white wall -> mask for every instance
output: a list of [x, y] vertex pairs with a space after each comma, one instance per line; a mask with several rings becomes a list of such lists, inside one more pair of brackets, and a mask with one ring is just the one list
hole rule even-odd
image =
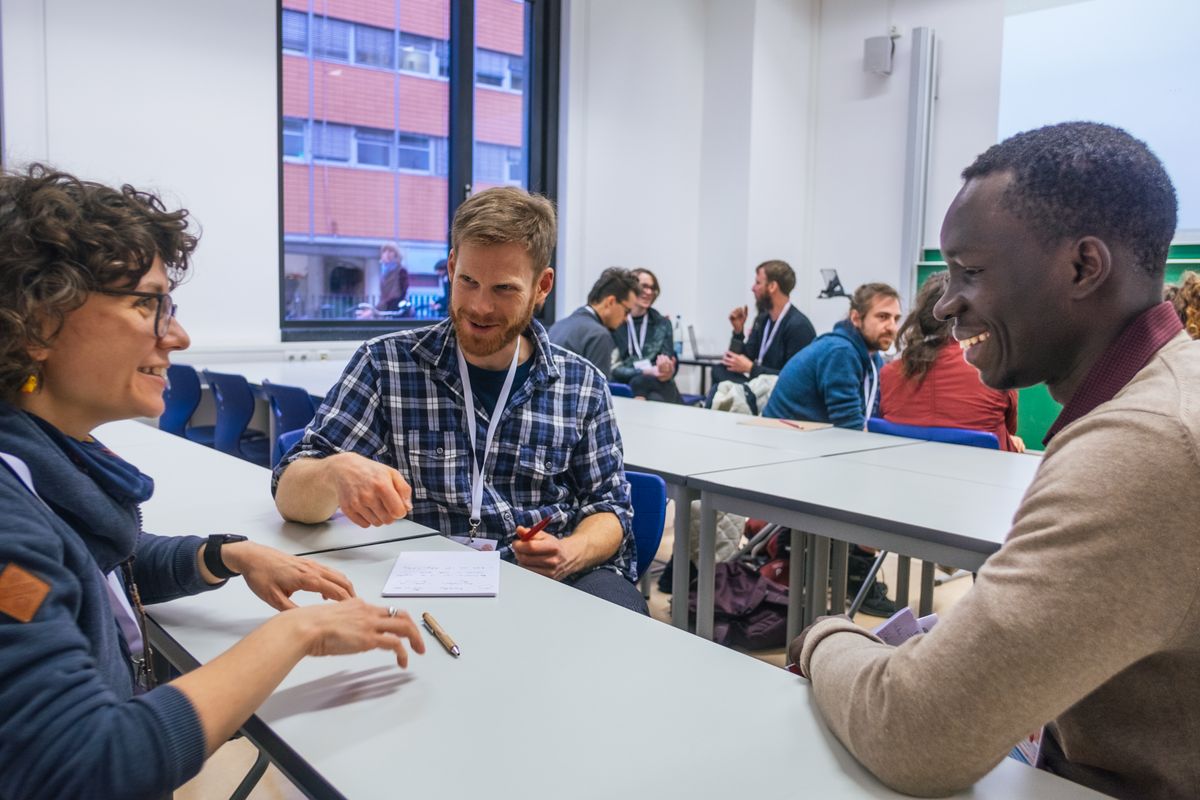
[[276, 345], [280, 341], [278, 321], [278, 215], [277, 190], [275, 9], [273, 3], [214, 0], [198, 3], [158, 0], [123, 0], [119, 4], [74, 0], [25, 0], [1, 5], [5, 86], [5, 162], [10, 168], [32, 160], [43, 160], [87, 178], [161, 189], [167, 202], [188, 207], [204, 230], [192, 277], [175, 294], [195, 349]]

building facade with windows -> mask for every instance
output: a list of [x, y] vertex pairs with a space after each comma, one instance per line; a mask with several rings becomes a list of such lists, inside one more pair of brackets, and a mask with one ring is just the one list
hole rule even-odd
[[[444, 315], [444, 285], [435, 271], [436, 263], [447, 256], [452, 43], [449, 0], [282, 0], [280, 9], [283, 263], [283, 320], [434, 318]], [[527, 185], [528, 149], [526, 91], [528, 73], [526, 4], [520, 0], [475, 0], [472, 161], [472, 190], [499, 185]], [[387, 280], [391, 269], [407, 270], [407, 290], [397, 303], [395, 278]], [[382, 246], [391, 243], [400, 252], [400, 265], [380, 260]]]

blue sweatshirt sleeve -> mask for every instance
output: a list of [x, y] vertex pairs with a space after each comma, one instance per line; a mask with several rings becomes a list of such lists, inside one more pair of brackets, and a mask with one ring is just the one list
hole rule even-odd
[[82, 545], [69, 552], [46, 510], [10, 474], [0, 474], [0, 501], [7, 512], [0, 521], [0, 570], [22, 569], [50, 587], [27, 623], [0, 610], [0, 798], [162, 797], [200, 771], [205, 756], [205, 740], [199, 718], [186, 696], [168, 684], [134, 699], [120, 692], [99, 671], [93, 642], [84, 631], [114, 625], [102, 586], [103, 576]]
[[836, 426], [851, 429], [862, 430], [865, 423], [863, 389], [863, 376], [858, 357], [851, 346], [847, 345], [832, 348], [825, 354], [818, 368], [819, 381], [827, 413], [827, 421]]
[[179, 597], [196, 594], [220, 587], [225, 583], [208, 584], [201, 575], [198, 564], [197, 553], [206, 540], [196, 536], [160, 536], [143, 532], [139, 536], [135, 550], [134, 574], [143, 602], [147, 604], [166, 602]]

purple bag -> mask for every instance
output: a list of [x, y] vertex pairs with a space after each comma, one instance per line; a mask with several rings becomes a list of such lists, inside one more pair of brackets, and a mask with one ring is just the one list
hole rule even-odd
[[[737, 561], [716, 563], [714, 602], [714, 641], [725, 645], [751, 649], [777, 648], [785, 646], [788, 593], [786, 588], [768, 579], [750, 565]], [[694, 618], [696, 608], [696, 595], [694, 591], [689, 594], [689, 609]]]

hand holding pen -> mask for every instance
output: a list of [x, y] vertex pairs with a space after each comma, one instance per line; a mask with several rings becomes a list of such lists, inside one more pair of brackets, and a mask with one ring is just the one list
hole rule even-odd
[[562, 538], [549, 534], [539, 535], [553, 517], [548, 515], [530, 528], [518, 526], [515, 533], [517, 538], [512, 544], [512, 550], [518, 564], [525, 568], [556, 580], [560, 580], [578, 569], [577, 563], [579, 554], [578, 549], [570, 536]]

